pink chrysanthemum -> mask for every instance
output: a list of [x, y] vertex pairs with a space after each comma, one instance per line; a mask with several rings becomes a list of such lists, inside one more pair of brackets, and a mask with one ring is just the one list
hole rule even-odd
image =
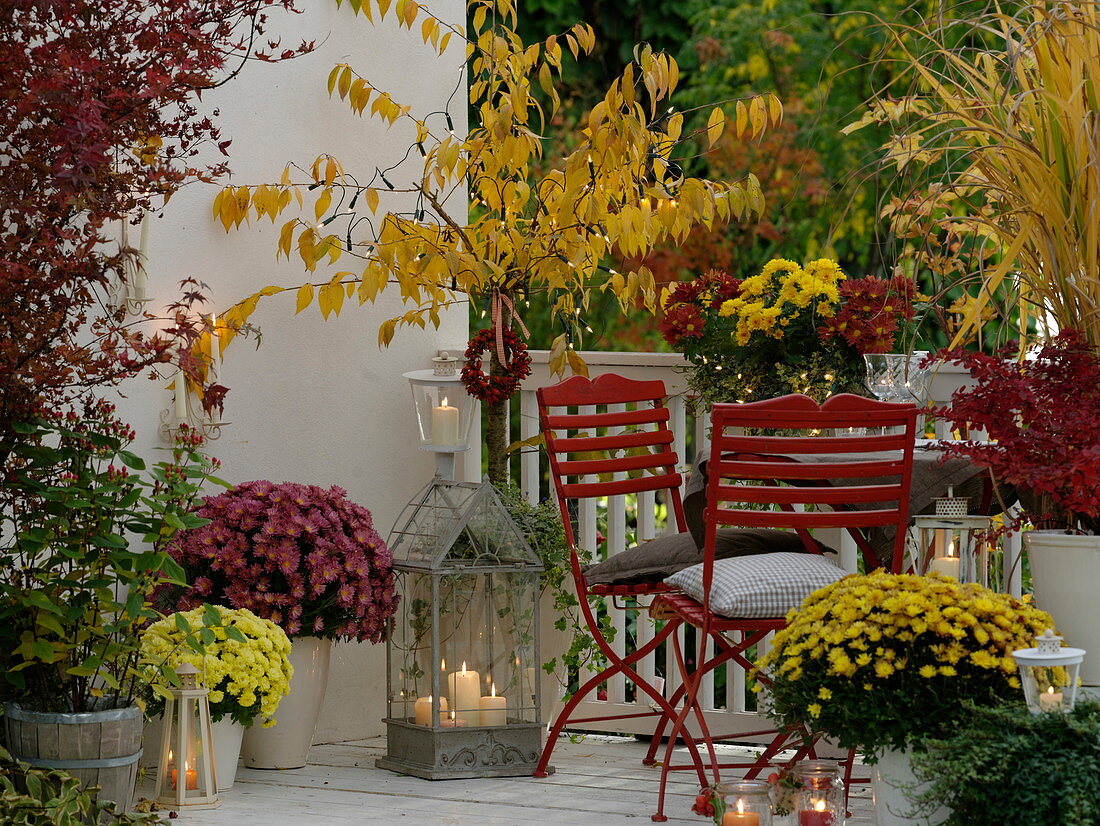
[[219, 496], [207, 498], [197, 515], [210, 520], [205, 526], [180, 534], [169, 552], [183, 567], [194, 587], [181, 592], [172, 586], [163, 586], [156, 595], [162, 607], [172, 610], [186, 610], [209, 601], [247, 609], [282, 626], [288, 634], [380, 641], [397, 604], [392, 571], [392, 553], [374, 528], [370, 511], [349, 501], [345, 490], [335, 486], [327, 490], [312, 485], [258, 481], [244, 483]]

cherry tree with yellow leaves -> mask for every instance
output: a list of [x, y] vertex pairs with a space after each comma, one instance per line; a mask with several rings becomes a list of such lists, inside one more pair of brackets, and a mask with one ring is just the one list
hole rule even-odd
[[[568, 156], [545, 158], [546, 134], [560, 103], [558, 88], [567, 49], [575, 60], [596, 46], [593, 29], [582, 23], [533, 45], [524, 44], [515, 32], [517, 12], [514, 0], [468, 0], [469, 30], [439, 18], [413, 0], [335, 0], [352, 12], [379, 26], [389, 16], [442, 54], [450, 47], [464, 47], [472, 127], [465, 136], [454, 133], [452, 113], [442, 111], [420, 117], [388, 92], [372, 85], [363, 67], [338, 63], [329, 75], [327, 91], [358, 114], [409, 126], [413, 141], [404, 161], [365, 177], [348, 171], [338, 159], [324, 154], [306, 167], [287, 166], [279, 183], [226, 188], [217, 195], [212, 212], [228, 231], [253, 217], [282, 223], [277, 255], [300, 258], [311, 280], [297, 286], [268, 286], [224, 311], [218, 333], [222, 350], [240, 332], [263, 297], [294, 290], [299, 313], [315, 304], [326, 319], [340, 315], [348, 299], [373, 303], [383, 291], [397, 289], [408, 310], [380, 324], [378, 344], [387, 347], [401, 326], [438, 325], [442, 311], [469, 302], [486, 309], [495, 341], [488, 354], [490, 376], [502, 376], [511, 367], [504, 339], [524, 330], [520, 309], [528, 296], [542, 292], [566, 331], [552, 345], [551, 370], [586, 372], [571, 342], [593, 297], [610, 291], [624, 309], [640, 305], [655, 313], [658, 301], [652, 274], [646, 267], [617, 270], [614, 255], [640, 259], [663, 239], [684, 239], [695, 225], [710, 226], [762, 213], [764, 196], [754, 175], [738, 181], [711, 181], [684, 174], [678, 153], [712, 145], [726, 129], [754, 138], [782, 117], [779, 99], [769, 95], [734, 101], [713, 108], [700, 134], [684, 134], [684, 115], [669, 103], [680, 76], [673, 58], [639, 45], [630, 64], [581, 120]], [[506, 475], [506, 399], [488, 400], [489, 476], [497, 481]], [[388, 193], [401, 193], [415, 204], [409, 212], [381, 211]], [[450, 206], [463, 191], [469, 193], [470, 209], [459, 211]]]

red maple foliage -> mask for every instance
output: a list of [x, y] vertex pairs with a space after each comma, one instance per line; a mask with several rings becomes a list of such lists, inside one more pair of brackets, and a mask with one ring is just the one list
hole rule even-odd
[[1068, 527], [1079, 526], [1092, 533], [1100, 533], [1100, 355], [1077, 331], [1064, 331], [1026, 361], [1015, 360], [1017, 345], [1011, 344], [992, 355], [956, 349], [936, 356], [968, 368], [977, 385], [955, 392], [950, 407], [933, 411], [960, 428], [968, 424], [985, 429], [989, 442], [945, 442], [946, 452], [965, 456], [990, 469], [996, 479], [1016, 485], [1019, 489], [1048, 497], [1053, 505], [1052, 511], [1027, 514], [1034, 521], [1052, 521]]
[[[123, 263], [132, 250], [120, 250], [113, 238], [118, 223], [191, 181], [212, 179], [224, 173], [227, 146], [213, 121], [195, 107], [200, 94], [232, 77], [247, 59], [278, 60], [310, 50], [312, 43], [279, 52], [278, 42], [263, 43], [268, 11], [294, 8], [291, 0], [0, 0], [0, 181], [0, 440], [11, 423], [34, 411], [56, 409], [94, 387], [113, 384], [154, 364], [174, 361], [188, 368], [188, 345], [198, 332], [185, 311], [196, 298], [184, 296], [174, 306], [177, 315], [165, 333], [146, 336], [105, 298], [112, 277], [125, 278]], [[208, 146], [217, 147], [216, 162], [201, 161], [198, 155]]]

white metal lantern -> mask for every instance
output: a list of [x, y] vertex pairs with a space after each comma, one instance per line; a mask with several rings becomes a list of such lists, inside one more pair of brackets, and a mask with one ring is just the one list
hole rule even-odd
[[926, 515], [913, 518], [923, 572], [928, 573], [936, 571], [953, 577], [962, 583], [978, 583], [988, 587], [988, 543], [980, 540], [981, 534], [989, 529], [990, 519], [986, 516], [957, 516]]
[[166, 699], [163, 720], [163, 731], [157, 781], [154, 797], [158, 805], [177, 810], [217, 807], [220, 803], [217, 795], [216, 772], [207, 688], [198, 685], [198, 670], [189, 663], [183, 663], [176, 670], [181, 686], [169, 688], [170, 697]]
[[1047, 629], [1042, 636], [1035, 637], [1036, 647], [1013, 651], [1012, 655], [1019, 668], [1022, 686], [1029, 711], [1033, 714], [1048, 712], [1069, 712], [1074, 708], [1078, 687], [1080, 666], [1086, 653], [1083, 649], [1062, 647], [1063, 637], [1054, 635], [1052, 629]]
[[476, 401], [466, 393], [457, 370], [457, 359], [442, 351], [433, 361], [433, 369], [406, 372], [402, 375], [410, 382], [417, 419], [420, 449], [435, 453], [437, 457], [437, 470], [442, 479], [455, 480], [455, 455], [469, 448], [469, 433], [476, 407]]

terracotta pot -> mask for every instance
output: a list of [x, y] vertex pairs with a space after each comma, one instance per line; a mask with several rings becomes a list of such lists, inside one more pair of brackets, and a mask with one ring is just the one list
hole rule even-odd
[[283, 698], [275, 714], [277, 724], [269, 728], [263, 728], [258, 721], [244, 733], [242, 751], [245, 767], [263, 769], [293, 769], [305, 766], [327, 685], [333, 641], [314, 637], [293, 638], [289, 658], [294, 670], [290, 685], [290, 693]]

